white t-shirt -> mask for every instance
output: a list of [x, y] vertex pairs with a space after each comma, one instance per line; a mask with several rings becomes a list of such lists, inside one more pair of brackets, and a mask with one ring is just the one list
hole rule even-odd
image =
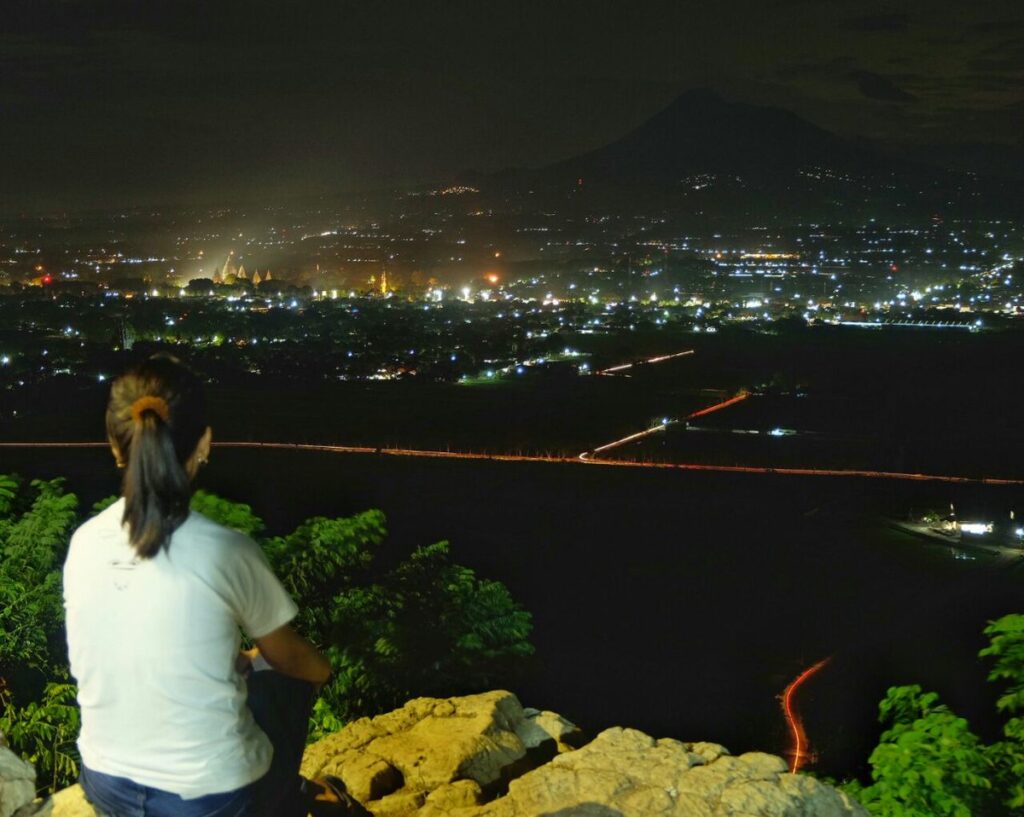
[[193, 511], [155, 558], [138, 560], [122, 524], [123, 498], [76, 529], [64, 567], [64, 597], [71, 672], [78, 682], [82, 724], [78, 745], [84, 764], [90, 769], [191, 798], [237, 789], [259, 779], [269, 768], [273, 749], [246, 706], [246, 684], [234, 667], [240, 644], [239, 627], [256, 639], [291, 621], [298, 609], [272, 571], [256, 542]]

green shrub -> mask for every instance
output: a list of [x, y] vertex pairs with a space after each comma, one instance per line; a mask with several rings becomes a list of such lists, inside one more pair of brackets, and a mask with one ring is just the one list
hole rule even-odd
[[890, 724], [870, 758], [872, 783], [865, 787], [855, 780], [842, 787], [878, 817], [999, 817], [1024, 814], [1024, 688], [1024, 615], [1011, 614], [989, 623], [984, 632], [991, 643], [978, 654], [994, 661], [988, 680], [1006, 685], [996, 704], [999, 712], [1010, 715], [1003, 728], [1004, 739], [987, 745], [971, 732], [966, 721], [938, 702], [936, 693], [923, 693], [920, 686], [893, 687], [880, 705], [880, 721]]
[[66, 784], [77, 776], [77, 753], [75, 746], [79, 725], [75, 686], [68, 683], [61, 573], [70, 535], [78, 523], [78, 498], [64, 490], [63, 480], [34, 480], [27, 484], [18, 477], [0, 475], [0, 728], [13, 749], [35, 765], [42, 789]]
[[410, 558], [371, 584], [349, 586], [332, 599], [328, 655], [336, 674], [324, 696], [341, 718], [348, 719], [391, 709], [416, 695], [444, 696], [481, 690], [514, 681], [525, 657], [532, 655], [530, 615], [518, 607], [502, 583], [478, 579], [472, 570], [451, 563], [447, 542], [442, 542], [416, 549]]
[[1024, 708], [1024, 615], [1015, 614], [1005, 616], [990, 624], [984, 631], [991, 644], [980, 652], [980, 656], [993, 659], [993, 666], [988, 676], [988, 680], [1006, 685], [1002, 695], [997, 699], [997, 710], [1010, 716], [1003, 728], [1004, 739], [992, 747], [997, 761], [998, 779], [1001, 788], [1006, 792], [1005, 801], [1007, 807], [1018, 812], [1024, 809], [1024, 719], [1020, 716]]
[[56, 678], [67, 664], [66, 647], [63, 628], [64, 615], [61, 585], [61, 572], [70, 536], [77, 523], [77, 497], [63, 490], [63, 480], [34, 480], [27, 486], [16, 478], [4, 477], [0, 479], [0, 631], [0, 678], [6, 679], [7, 686], [29, 687], [36, 693], [41, 692], [45, 680]]
[[0, 729], [6, 737], [13, 751], [34, 765], [37, 775], [37, 788], [41, 794], [71, 785], [78, 777], [80, 760], [76, 745], [80, 725], [80, 714], [76, 699], [77, 688], [73, 683], [46, 683], [41, 699], [19, 707], [12, 702], [10, 694], [0, 692]]
[[[350, 719], [391, 709], [414, 695], [451, 695], [513, 680], [525, 657], [532, 653], [530, 615], [517, 606], [502, 583], [478, 579], [471, 570], [451, 563], [447, 542], [421, 547], [391, 570], [379, 567], [375, 555], [387, 536], [385, 516], [376, 509], [345, 518], [312, 517], [287, 535], [260, 539], [265, 524], [248, 506], [197, 490], [191, 508], [220, 523], [257, 538], [275, 572], [301, 609], [294, 626], [326, 652], [336, 672], [315, 706], [310, 726], [310, 740], [335, 731]], [[14, 750], [35, 764], [42, 787], [56, 789], [73, 782], [78, 772], [75, 746], [79, 725], [75, 686], [68, 681], [61, 572], [71, 534], [79, 522], [77, 497], [63, 490], [63, 480], [35, 480], [26, 486], [19, 478], [0, 475], [0, 726]], [[93, 505], [94, 514], [110, 506], [118, 497], [110, 497]]]
[[890, 724], [869, 759], [872, 769], [872, 785], [849, 791], [874, 814], [880, 817], [969, 817], [991, 802], [994, 762], [991, 753], [969, 729], [967, 722], [939, 703], [936, 693], [923, 693], [920, 686], [892, 687], [880, 705], [880, 721]]

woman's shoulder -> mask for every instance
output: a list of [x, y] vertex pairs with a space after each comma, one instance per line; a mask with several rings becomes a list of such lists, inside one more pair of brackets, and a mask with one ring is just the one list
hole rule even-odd
[[80, 524], [71, 535], [63, 565], [65, 582], [72, 578], [90, 575], [99, 565], [130, 557], [131, 551], [127, 531], [123, 524], [123, 499], [108, 506]]
[[258, 546], [252, 538], [241, 531], [231, 528], [216, 521], [193, 509], [186, 520], [173, 535], [171, 539], [171, 548], [180, 543], [200, 547], [209, 552], [229, 554], [248, 551], [254, 549], [258, 550]]
[[71, 545], [83, 540], [108, 539], [120, 533], [122, 529], [122, 522], [124, 510], [124, 502], [123, 498], [111, 504], [80, 524], [73, 533], [71, 539]]

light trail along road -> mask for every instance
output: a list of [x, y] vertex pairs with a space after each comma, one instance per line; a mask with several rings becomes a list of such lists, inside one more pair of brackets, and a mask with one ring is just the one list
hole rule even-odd
[[679, 422], [683, 422], [721, 410], [748, 398], [749, 394], [744, 391], [736, 396], [696, 411], [679, 420], [666, 419], [661, 423], [643, 431], [632, 434], [578, 455], [578, 459], [585, 462], [594, 462], [592, 455], [610, 450], [631, 442], [644, 438], [652, 434], [664, 431], [669, 425]]
[[802, 720], [794, 705], [794, 699], [800, 687], [818, 672], [829, 662], [830, 658], [826, 658], [806, 669], [791, 682], [785, 689], [781, 697], [783, 711], [792, 739], [791, 749], [787, 752], [790, 758], [790, 771], [795, 774], [808, 762], [814, 759]]
[[[554, 463], [597, 466], [645, 468], [703, 472], [826, 477], [851, 477], [892, 480], [1008, 486], [1024, 486], [1024, 479], [1012, 479], [879, 471], [855, 469], [778, 468], [763, 466], [733, 466], [692, 463], [670, 463], [612, 459], [595, 456], [652, 434], [662, 432], [672, 423], [684, 422], [725, 409], [748, 398], [750, 394], [744, 391], [733, 397], [693, 412], [680, 420], [670, 420], [574, 456], [530, 456], [392, 447], [351, 446], [304, 443], [242, 441], [213, 441], [214, 448], [235, 448], [306, 451], [347, 454], [368, 454], [403, 457], [511, 462]], [[69, 442], [0, 442], [0, 448], [105, 448], [109, 443], [97, 441], [73, 441]], [[653, 364], [694, 354], [694, 349], [679, 352], [600, 370], [596, 374], [616, 374], [638, 365]]]
[[[859, 470], [782, 468], [714, 465], [690, 463], [664, 463], [606, 459], [579, 456], [532, 456], [399, 448], [390, 448], [278, 442], [237, 441], [214, 442], [213, 448], [230, 448], [305, 451], [346, 454], [371, 454], [385, 456], [503, 462], [549, 463], [653, 469], [667, 469], [702, 472], [791, 475], [792, 476], [849, 477], [1007, 486], [1024, 486], [1024, 479], [1009, 479]], [[109, 448], [109, 443], [100, 441], [78, 441], [60, 442], [48, 441], [44, 442], [0, 442], [0, 449], [44, 449]]]
[[677, 358], [694, 354], [696, 350], [690, 349], [681, 352], [653, 357], [645, 360], [622, 364], [604, 369], [594, 372], [598, 375], [621, 375], [628, 370], [639, 365], [654, 364]]

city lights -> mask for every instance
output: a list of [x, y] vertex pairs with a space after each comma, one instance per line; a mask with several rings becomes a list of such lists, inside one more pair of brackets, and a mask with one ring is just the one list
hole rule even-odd
[[[239, 641], [272, 652], [270, 630], [205, 580], [238, 579], [221, 558], [260, 558], [264, 581], [242, 601], [259, 607], [262, 590], [294, 597], [294, 634], [309, 642], [276, 669], [326, 684], [310, 725], [324, 763], [289, 762], [292, 783], [352, 763], [349, 797], [380, 813], [475, 811], [535, 814], [986, 812], [1020, 806], [1019, 724], [1003, 704], [1024, 686], [1019, 576], [1024, 560], [1024, 470], [1017, 410], [1024, 317], [1024, 184], [1021, 135], [1022, 4], [688, 3], [404, 4], [209, 4], [200, 21], [188, 4], [17, 3], [3, 15], [4, 201], [0, 229], [0, 701], [14, 777], [12, 813], [43, 810], [94, 771], [179, 800], [220, 793], [253, 779], [267, 743], [254, 724], [260, 676], [235, 651]], [[97, 696], [100, 674], [126, 682], [116, 695]], [[481, 754], [480, 725], [508, 751]], [[387, 732], [362, 758], [346, 749]], [[581, 745], [607, 726], [600, 755]], [[169, 719], [162, 683], [184, 715]]]

